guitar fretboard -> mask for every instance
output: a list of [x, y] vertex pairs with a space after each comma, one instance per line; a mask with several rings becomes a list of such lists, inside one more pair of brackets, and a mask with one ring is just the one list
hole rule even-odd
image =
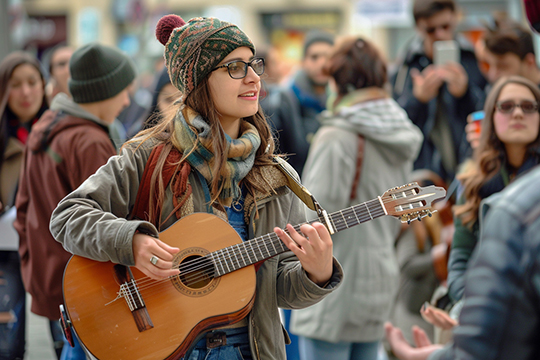
[[[215, 277], [219, 277], [234, 271], [272, 257], [289, 250], [274, 232], [239, 244], [224, 248], [204, 256], [211, 260], [215, 268]], [[350, 228], [361, 223], [366, 222], [385, 215], [385, 211], [380, 201], [380, 197], [328, 215], [329, 220], [336, 232]], [[304, 224], [300, 224], [293, 227], [296, 231], [300, 232], [300, 227]], [[325, 222], [323, 218], [317, 220], [309, 221], [310, 224], [316, 221]]]

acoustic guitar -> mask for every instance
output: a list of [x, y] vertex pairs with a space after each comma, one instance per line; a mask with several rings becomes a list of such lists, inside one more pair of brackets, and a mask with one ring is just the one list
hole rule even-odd
[[[174, 259], [174, 265], [180, 269], [180, 274], [160, 281], [150, 279], [137, 269], [108, 262], [100, 262], [74, 255], [66, 266], [63, 282], [65, 309], [61, 315], [68, 337], [72, 328], [89, 352], [99, 359], [178, 359], [185, 355], [190, 346], [206, 331], [238, 322], [249, 314], [254, 302], [256, 282], [254, 264], [289, 250], [276, 235], [272, 233], [243, 242], [234, 229], [225, 221], [211, 214], [196, 213], [181, 219], [160, 234], [159, 238], [170, 245], [181, 249]], [[387, 190], [377, 198], [325, 216], [317, 220], [327, 224], [331, 233], [343, 230], [385, 215], [395, 216], [406, 222], [429, 215], [432, 203], [445, 197], [445, 190], [436, 186], [421, 187], [414, 183]]]

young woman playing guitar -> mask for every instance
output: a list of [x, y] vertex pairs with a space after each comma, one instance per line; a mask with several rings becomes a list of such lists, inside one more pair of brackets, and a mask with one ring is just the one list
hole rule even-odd
[[[195, 18], [185, 23], [179, 16], [167, 15], [157, 24], [156, 35], [165, 46], [166, 65], [173, 85], [184, 95], [159, 124], [138, 134], [121, 152], [60, 203], [51, 220], [52, 234], [69, 251], [82, 257], [134, 267], [148, 277], [146, 284], [138, 283], [139, 289], [176, 276], [184, 271], [178, 264], [178, 258], [185, 259], [180, 246], [191, 241], [196, 246], [208, 232], [221, 232], [220, 221], [197, 218], [193, 213], [210, 213], [228, 222], [244, 241], [273, 231], [290, 250], [256, 265], [256, 295], [245, 300], [250, 305], [234, 316], [226, 313], [211, 324], [203, 312], [227, 302], [227, 294], [241, 290], [233, 288], [215, 305], [203, 305], [176, 316], [177, 306], [160, 306], [160, 310], [144, 309], [151, 297], [143, 299], [147, 303], [129, 302], [141, 336], [160, 327], [160, 316], [172, 321], [170, 333], [185, 325], [193, 313], [200, 313], [201, 320], [194, 325], [201, 333], [188, 336], [189, 349], [162, 352], [172, 340], [162, 338], [138, 348], [134, 340], [124, 344], [122, 336], [118, 338], [118, 346], [103, 350], [100, 358], [139, 358], [143, 349], [155, 347], [152, 358], [169, 358], [204, 359], [210, 352], [214, 359], [285, 359], [286, 333], [282, 330], [278, 308], [302, 308], [318, 302], [337, 287], [343, 276], [339, 263], [333, 258], [331, 236], [322, 223], [303, 224], [298, 232], [290, 225], [306, 222], [304, 204], [285, 186], [287, 181], [274, 160], [274, 141], [259, 104], [260, 77], [264, 72], [264, 60], [256, 57], [254, 45], [244, 32], [234, 25], [215, 18]], [[158, 239], [158, 232], [185, 217], [195, 230], [175, 236], [177, 248]], [[176, 284], [178, 290], [195, 299], [194, 304], [204, 304], [200, 293], [213, 291], [204, 282], [202, 270], [200, 284], [188, 289], [182, 284]], [[131, 276], [130, 272], [114, 267], [118, 278]], [[121, 302], [113, 301], [103, 307], [112, 307]], [[94, 334], [101, 332], [97, 319]], [[130, 288], [126, 300], [136, 291]], [[107, 331], [108, 338], [117, 335]]]

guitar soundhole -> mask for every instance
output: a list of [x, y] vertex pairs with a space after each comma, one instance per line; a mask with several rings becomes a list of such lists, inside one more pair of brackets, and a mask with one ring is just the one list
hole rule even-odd
[[180, 281], [186, 286], [193, 289], [199, 289], [208, 285], [213, 278], [214, 269], [212, 264], [209, 259], [199, 256], [189, 256], [182, 261], [180, 265]]
[[195, 247], [191, 247], [183, 250], [175, 256], [173, 263], [180, 268], [180, 275], [170, 279], [175, 289], [186, 296], [195, 297], [201, 297], [206, 295], [216, 289], [220, 282], [220, 277], [215, 278], [215, 269], [211, 260], [205, 256], [210, 253], [206, 249]]

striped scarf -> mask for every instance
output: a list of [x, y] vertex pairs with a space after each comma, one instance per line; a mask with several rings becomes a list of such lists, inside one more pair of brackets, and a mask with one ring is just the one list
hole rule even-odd
[[255, 127], [246, 121], [241, 121], [239, 138], [233, 140], [226, 134], [227, 144], [227, 162], [218, 175], [213, 172], [215, 158], [212, 149], [213, 141], [209, 124], [198, 114], [187, 108], [178, 112], [175, 119], [175, 136], [182, 153], [187, 155], [186, 160], [194, 168], [211, 184], [215, 176], [219, 176], [219, 185], [220, 191], [218, 199], [223, 206], [230, 206], [233, 199], [237, 198], [242, 194], [238, 184], [250, 171], [254, 163], [256, 152], [261, 143], [259, 135]]

